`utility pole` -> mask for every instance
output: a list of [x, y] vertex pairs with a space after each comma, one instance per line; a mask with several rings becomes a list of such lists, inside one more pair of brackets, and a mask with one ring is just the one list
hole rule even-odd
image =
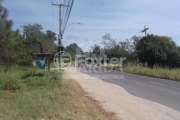
[[69, 7], [69, 6], [62, 4], [55, 4], [53, 3], [51, 4], [59, 7], [59, 29], [58, 42], [58, 46], [59, 60], [59, 70], [61, 67], [61, 52], [63, 45], [62, 47], [61, 41], [63, 36], [62, 29], [62, 23], [61, 12], [61, 8], [64, 7]]
[[145, 36], [146, 36], [146, 31], [150, 28], [146, 28], [146, 26], [144, 26], [144, 30], [140, 31], [140, 33], [141, 33], [145, 32]]

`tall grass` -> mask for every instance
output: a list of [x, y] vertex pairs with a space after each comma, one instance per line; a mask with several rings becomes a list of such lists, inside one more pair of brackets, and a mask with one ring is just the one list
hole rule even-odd
[[178, 69], [170, 69], [172, 70], [161, 68], [154, 68], [152, 69], [144, 67], [130, 66], [125, 66], [124, 69], [125, 72], [129, 72], [130, 73], [142, 75], [154, 77], [166, 79], [177, 81], [180, 81], [180, 70]]
[[90, 100], [85, 98], [83, 92], [77, 85], [67, 78], [66, 78], [62, 72], [58, 72], [54, 71], [51, 72], [51, 76], [44, 76], [44, 72], [42, 70], [35, 68], [14, 66], [5, 73], [3, 68], [0, 68], [0, 119], [3, 120], [43, 120], [41, 119], [48, 120], [72, 120], [70, 119], [79, 120], [90, 120], [98, 119], [100, 120], [109, 119], [111, 118], [106, 116], [92, 104]]

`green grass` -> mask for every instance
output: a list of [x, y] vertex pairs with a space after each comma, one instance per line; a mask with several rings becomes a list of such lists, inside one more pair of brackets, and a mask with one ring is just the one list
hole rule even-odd
[[166, 79], [177, 81], [180, 81], [180, 70], [178, 69], [171, 69], [171, 70], [160, 68], [154, 68], [152, 69], [144, 67], [131, 66], [129, 67], [125, 66], [127, 67], [124, 67], [124, 71], [130, 73], [142, 75], [153, 77], [161, 78]]
[[41, 119], [48, 120], [108, 120], [113, 116], [109, 116], [109, 114], [103, 112], [97, 105], [92, 103], [92, 101], [88, 99], [83, 91], [77, 84], [73, 82], [65, 76], [62, 72], [52, 71], [50, 76], [44, 76], [43, 71], [37, 68], [25, 67], [14, 66], [5, 73], [2, 67], [0, 69], [0, 120], [43, 120]]
[[57, 68], [57, 67], [54, 63], [53, 61], [50, 65], [51, 68]]

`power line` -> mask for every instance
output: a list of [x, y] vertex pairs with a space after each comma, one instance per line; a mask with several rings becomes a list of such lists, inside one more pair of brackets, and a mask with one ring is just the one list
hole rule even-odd
[[[61, 17], [63, 21], [65, 14], [65, 8], [63, 8], [62, 17]], [[66, 5], [66, 0], [64, 0], [64, 5]]]
[[[62, 26], [62, 32], [64, 33], [65, 20], [67, 15], [68, 15], [68, 8], [66, 8], [66, 10], [63, 21], [64, 24]], [[68, 6], [69, 6], [69, 5], [68, 4]], [[65, 8], [64, 7], [64, 9], [65, 9]]]
[[64, 20], [63, 28], [62, 29], [62, 33], [64, 33], [68, 20], [71, 12], [74, 1], [75, 0], [69, 0], [68, 3], [69, 4], [66, 6], [70, 6], [66, 8], [66, 14]]
[[138, 32], [136, 31], [140, 29], [104, 29], [92, 28], [76, 29], [78, 28], [71, 28], [67, 30], [69, 31], [67, 32], [89, 32], [87, 31], [91, 32], [90, 31], [96, 32], [94, 31], [99, 32], [108, 32], [106, 33], [112, 32], [125, 33], [135, 33]]

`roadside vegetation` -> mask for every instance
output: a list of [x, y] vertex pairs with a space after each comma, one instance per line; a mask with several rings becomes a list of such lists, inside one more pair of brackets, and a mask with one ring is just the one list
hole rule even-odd
[[151, 68], [140, 66], [128, 66], [126, 65], [122, 67], [124, 68], [120, 69], [121, 68], [117, 65], [109, 65], [109, 64], [105, 66], [102, 66], [108, 69], [115, 70], [117, 70], [123, 72], [135, 74], [146, 76], [159, 78], [164, 79], [166, 79], [176, 81], [180, 81], [180, 69], [173, 69], [165, 68], [167, 69], [163, 68], [159, 68], [157, 67]]
[[[110, 35], [111, 34], [107, 34], [102, 37], [103, 38], [103, 42], [104, 48], [101, 47], [96, 44], [93, 46], [90, 55], [93, 57], [99, 58], [104, 56], [105, 54], [107, 59], [116, 58], [119, 60], [121, 58], [126, 58], [126, 60], [122, 62], [124, 66], [131, 66], [129, 67], [124, 67], [124, 70], [126, 72], [148, 76], [161, 78], [173, 80], [180, 81], [179, 73], [180, 69], [180, 47], [176, 45], [176, 44], [172, 39], [171, 37], [154, 35], [153, 34], [142, 37], [133, 36], [130, 40], [127, 39], [123, 41], [116, 41], [116, 39], [112, 39]], [[109, 69], [124, 71], [122, 70], [118, 66], [114, 66], [114, 65], [119, 63], [119, 61], [111, 61], [106, 59], [107, 66], [104, 66]], [[133, 67], [139, 65], [143, 66], [141, 67]], [[103, 60], [100, 62], [104, 62]]]
[[124, 73], [125, 72], [136, 74], [147, 76], [160, 78], [165, 79], [177, 81], [180, 81], [180, 70], [178, 69], [172, 69], [168, 70], [170, 69], [158, 68], [153, 68], [153, 69], [146, 67], [139, 67], [135, 66], [131, 66], [129, 67], [124, 67], [123, 71], [124, 69]]
[[34, 67], [27, 67], [13, 66], [5, 73], [4, 68], [0, 67], [0, 118], [3, 120], [22, 120], [26, 119], [31, 120], [42, 120], [42, 119], [46, 120], [50, 119], [55, 120], [66, 120], [70, 119], [89, 120], [104, 120], [108, 119], [110, 120], [112, 116], [109, 115], [101, 110], [98, 104], [94, 104], [92, 100], [88, 99], [82, 89], [75, 83], [63, 75], [63, 70], [62, 72], [52, 71], [50, 76], [44, 76], [44, 71]]

